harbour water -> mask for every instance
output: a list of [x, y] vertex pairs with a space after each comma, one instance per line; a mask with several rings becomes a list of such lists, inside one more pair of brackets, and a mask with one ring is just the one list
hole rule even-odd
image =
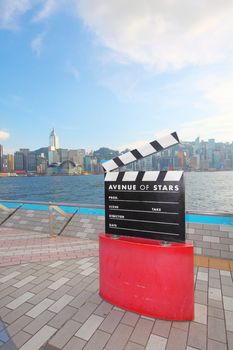
[[[0, 199], [11, 200], [59, 202], [74, 203], [97, 204], [104, 204], [104, 179], [103, 175], [90, 175], [88, 176], [61, 176], [51, 177], [47, 176], [41, 177], [8, 177], [0, 178]], [[186, 210], [192, 211], [228, 212], [233, 213], [233, 171], [226, 172], [191, 172], [185, 174], [186, 194]]]

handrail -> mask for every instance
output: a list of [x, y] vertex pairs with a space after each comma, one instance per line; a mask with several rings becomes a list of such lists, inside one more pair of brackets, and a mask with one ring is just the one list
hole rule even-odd
[[77, 203], [56, 202], [35, 201], [15, 200], [10, 200], [0, 199], [0, 203], [2, 202], [26, 204], [50, 205], [59, 206], [76, 207], [95, 208], [104, 209], [104, 205], [95, 204]]
[[[103, 205], [95, 204], [77, 203], [57, 202], [36, 201], [12, 200], [0, 199], [0, 203], [10, 203], [27, 204], [48, 205], [72, 207], [92, 208], [103, 209], [106, 207]], [[186, 210], [186, 214], [200, 215], [213, 216], [220, 216], [233, 217], [233, 213], [231, 212], [223, 212], [215, 211], [217, 212], [206, 211], [202, 211]]]

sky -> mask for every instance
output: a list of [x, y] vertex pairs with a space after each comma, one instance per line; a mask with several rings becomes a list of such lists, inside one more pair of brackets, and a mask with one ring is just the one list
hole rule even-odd
[[143, 0], [0, 0], [0, 143], [4, 148], [4, 153], [10, 153], [22, 148], [37, 149], [48, 145], [50, 132], [54, 126], [60, 140], [60, 147], [73, 149], [82, 148], [95, 150], [103, 146], [121, 150], [127, 148], [133, 148], [167, 134], [175, 130], [182, 141], [192, 141], [198, 136], [205, 141], [211, 138], [223, 142], [233, 142], [233, 0], [227, 0]]

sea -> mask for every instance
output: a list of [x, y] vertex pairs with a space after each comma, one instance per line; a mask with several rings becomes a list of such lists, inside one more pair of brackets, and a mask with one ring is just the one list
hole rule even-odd
[[[84, 176], [80, 176], [57, 176], [7, 177], [0, 177], [0, 200], [36, 201], [49, 202], [55, 202], [83, 204], [97, 204], [104, 205], [104, 175], [88, 175]], [[186, 211], [211, 212], [228, 212], [233, 213], [233, 171], [220, 171], [218, 172], [189, 172], [185, 173], [185, 203]]]

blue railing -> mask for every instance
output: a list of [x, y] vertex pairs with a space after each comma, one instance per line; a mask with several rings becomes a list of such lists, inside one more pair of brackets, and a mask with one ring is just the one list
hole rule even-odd
[[[28, 202], [14, 201], [0, 200], [0, 204], [6, 208], [11, 209], [15, 209], [20, 208], [26, 210], [35, 210], [48, 211], [50, 206], [54, 206], [58, 207], [65, 213], [70, 214], [74, 214], [78, 210], [79, 215], [80, 214], [95, 215], [100, 216], [104, 216], [105, 214], [104, 206], [102, 205], [81, 204], [77, 203], [76, 205], [68, 203], [59, 203], [37, 202]], [[203, 213], [197, 212], [186, 212], [185, 218], [187, 223], [212, 224], [222, 225], [233, 226], [233, 213], [225, 213], [207, 212]]]

